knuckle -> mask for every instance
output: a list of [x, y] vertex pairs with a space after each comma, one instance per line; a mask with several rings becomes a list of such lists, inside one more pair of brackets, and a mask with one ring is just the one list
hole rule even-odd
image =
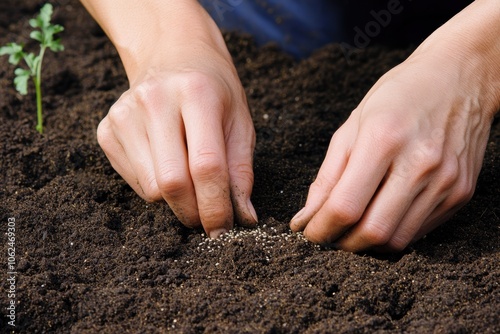
[[183, 101], [199, 105], [203, 105], [206, 112], [222, 110], [222, 107], [224, 103], [223, 97], [226, 96], [220, 82], [219, 82], [207, 74], [199, 72], [189, 72], [178, 77], [178, 91]]
[[113, 133], [111, 127], [107, 118], [104, 118], [99, 124], [97, 130], [97, 140], [99, 144], [105, 151], [111, 146], [111, 142], [113, 137]]
[[189, 95], [194, 94], [204, 94], [207, 90], [211, 90], [213, 86], [213, 79], [207, 75], [203, 73], [199, 72], [190, 72], [182, 75], [179, 79], [179, 87], [181, 91]]
[[324, 173], [319, 173], [318, 175], [310, 187], [310, 193], [329, 192], [333, 187], [336, 182], [332, 177], [328, 177], [323, 174]]
[[253, 184], [254, 180], [254, 174], [253, 169], [251, 165], [246, 163], [234, 163], [236, 164], [232, 164], [229, 168], [231, 172], [231, 178], [234, 180], [239, 180], [239, 181], [248, 183]]
[[196, 157], [190, 160], [190, 171], [192, 177], [201, 181], [206, 181], [218, 178], [223, 174], [225, 170], [224, 165], [217, 153], [210, 151], [200, 151]]
[[106, 117], [107, 117], [111, 126], [125, 124], [130, 117], [130, 109], [124, 101], [127, 97], [126, 98], [123, 94], [121, 98], [120, 96], [120, 100], [115, 103], [110, 109]]
[[256, 133], [251, 119], [249, 115], [248, 114], [248, 119], [247, 123], [248, 125], [243, 127], [242, 129], [237, 129], [240, 131], [236, 131], [241, 134], [241, 138], [243, 138], [243, 144], [245, 147], [243, 151], [246, 155], [248, 155], [250, 159], [252, 159], [255, 148], [256, 142]]
[[345, 227], [350, 226], [354, 224], [359, 221], [362, 215], [362, 210], [359, 204], [355, 199], [344, 198], [333, 201], [329, 201], [328, 204], [329, 208], [328, 209], [331, 216], [336, 220], [337, 224]]
[[162, 196], [158, 187], [155, 175], [152, 173], [148, 173], [145, 177], [144, 181], [141, 185], [142, 192], [143, 192], [142, 196], [146, 201], [150, 202], [154, 202], [158, 201], [162, 199]]
[[408, 168], [407, 169], [409, 173], [408, 177], [410, 181], [414, 184], [418, 184], [424, 180], [428, 179], [431, 175], [437, 169], [439, 164], [436, 159], [427, 155], [421, 154], [423, 153], [419, 151], [413, 153], [411, 159], [408, 164]]
[[444, 164], [441, 167], [441, 173], [439, 182], [442, 190], [448, 189], [455, 185], [459, 177], [460, 173], [460, 169], [458, 163], [458, 161], [454, 160], [456, 161], [448, 161]]
[[412, 156], [417, 170], [421, 174], [425, 175], [429, 173], [434, 171], [443, 165], [443, 152], [442, 145], [435, 143], [431, 140], [423, 141], [417, 144]]
[[212, 206], [208, 207], [205, 207], [200, 210], [200, 217], [204, 225], [215, 225], [221, 223], [226, 223], [224, 222], [231, 220], [227, 217], [228, 215], [228, 209], [223, 206]]
[[177, 173], [170, 171], [161, 171], [158, 175], [156, 180], [159, 191], [167, 197], [170, 198], [176, 198], [182, 195], [185, 191], [187, 183], [185, 177], [181, 173]]
[[452, 195], [452, 199], [456, 204], [461, 205], [465, 204], [470, 201], [474, 193], [475, 187], [475, 182], [468, 178], [463, 178], [463, 179], [456, 183], [456, 186], [454, 190]]
[[404, 250], [408, 245], [411, 241], [411, 239], [409, 239], [407, 240], [402, 237], [394, 237], [388, 241], [386, 245], [388, 249], [389, 249], [394, 252], [400, 252]]
[[375, 127], [371, 129], [371, 136], [370, 141], [377, 145], [377, 150], [382, 153], [386, 155], [392, 155], [401, 149], [407, 141], [407, 136], [403, 130], [400, 129], [403, 127], [393, 121], [394, 124], [388, 124]]
[[130, 91], [130, 95], [127, 101], [129, 106], [133, 106], [138, 105], [142, 107], [147, 111], [153, 111], [159, 109], [159, 108], [154, 107], [160, 105], [159, 100], [161, 96], [163, 96], [161, 89], [163, 88], [158, 85], [154, 83], [150, 79], [142, 82], [136, 86]]
[[391, 237], [391, 234], [387, 227], [388, 225], [384, 222], [379, 221], [374, 221], [368, 224], [361, 232], [361, 238], [371, 245], [378, 246], [384, 245], [388, 243]]
[[429, 152], [420, 155], [420, 160], [418, 164], [419, 169], [424, 173], [428, 173], [433, 171], [435, 170], [440, 166], [441, 162], [441, 155], [435, 151], [431, 151], [433, 152]]

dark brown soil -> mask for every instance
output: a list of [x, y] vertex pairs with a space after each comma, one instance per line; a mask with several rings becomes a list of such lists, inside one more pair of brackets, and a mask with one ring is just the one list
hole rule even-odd
[[[110, 42], [77, 1], [61, 0], [56, 3], [55, 21], [67, 27], [62, 35], [66, 52], [46, 55], [43, 82], [46, 132], [42, 137], [35, 130], [35, 111], [33, 95], [19, 96], [12, 87], [13, 71], [5, 56], [0, 59], [0, 219], [2, 227], [0, 313], [0, 333], [10, 331], [6, 308], [9, 304], [7, 274], [7, 225], [9, 218], [16, 218], [16, 333], [161, 333], [165, 332], [200, 333], [392, 333], [500, 333], [500, 191], [500, 122], [495, 122], [474, 199], [449, 222], [401, 254], [381, 256], [320, 249], [289, 232], [288, 221], [305, 201], [308, 187], [320, 165], [331, 136], [371, 86], [385, 72], [405, 58], [411, 50], [371, 48], [359, 53], [348, 65], [337, 45], [331, 45], [298, 64], [272, 47], [256, 48], [248, 38], [229, 34], [226, 38], [250, 100], [258, 137], [255, 160], [256, 179], [253, 198], [260, 220], [259, 230], [244, 230], [212, 243], [201, 232], [183, 228], [164, 203], [148, 204], [139, 198], [113, 170], [96, 142], [96, 127], [114, 101], [127, 89], [127, 82], [117, 54]], [[27, 20], [37, 12], [41, 1], [1, 0], [0, 5], [0, 46], [10, 41], [27, 41], [29, 31]]]

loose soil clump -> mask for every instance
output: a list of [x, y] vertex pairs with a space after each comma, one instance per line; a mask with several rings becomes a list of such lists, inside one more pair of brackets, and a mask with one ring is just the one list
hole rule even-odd
[[[320, 248], [289, 232], [288, 221], [304, 204], [309, 186], [318, 170], [332, 135], [380, 76], [406, 58], [412, 49], [372, 47], [355, 54], [348, 64], [338, 45], [327, 46], [299, 63], [272, 46], [257, 48], [249, 37], [226, 33], [225, 37], [251, 104], [258, 139], [255, 155], [255, 184], [253, 200], [261, 221], [257, 230], [239, 228], [215, 241], [209, 240], [201, 231], [183, 228], [165, 203], [148, 204], [139, 198], [115, 172], [96, 142], [96, 127], [114, 101], [127, 89], [127, 80], [116, 51], [105, 35], [77, 1], [61, 0], [55, 6], [54, 21], [66, 27], [62, 36], [66, 52], [46, 55], [43, 74], [45, 135], [37, 133], [34, 97], [18, 95], [12, 86], [13, 70], [5, 57], [0, 58], [0, 219], [5, 233], [9, 217], [16, 218], [16, 333], [161, 333], [165, 332], [196, 333], [433, 333], [498, 333], [500, 301], [500, 177], [500, 123], [495, 120], [476, 192], [473, 200], [447, 223], [399, 255], [354, 254]], [[41, 2], [4, 0], [0, 4], [0, 44], [28, 39], [28, 21], [39, 9]], [[7, 305], [7, 240], [2, 236], [1, 257], [0, 333], [12, 330], [5, 315]]]

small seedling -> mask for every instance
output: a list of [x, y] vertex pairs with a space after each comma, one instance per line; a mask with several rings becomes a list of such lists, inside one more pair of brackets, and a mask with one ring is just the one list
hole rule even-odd
[[54, 52], [64, 51], [64, 47], [61, 43], [60, 39], [54, 39], [54, 35], [64, 30], [63, 26], [56, 24], [51, 24], [51, 18], [53, 11], [52, 5], [47, 3], [41, 9], [39, 15], [35, 18], [30, 20], [29, 25], [36, 29], [30, 33], [30, 37], [40, 43], [40, 51], [38, 55], [31, 53], [26, 53], [23, 49], [23, 44], [10, 43], [0, 48], [0, 56], [5, 55], [9, 55], [9, 63], [16, 65], [23, 59], [29, 69], [15, 68], [15, 75], [14, 84], [17, 91], [23, 95], [27, 95], [28, 85], [28, 78], [32, 78], [35, 86], [37, 106], [37, 124], [36, 129], [41, 135], [43, 132], [42, 102], [41, 83], [41, 73], [43, 57], [47, 48]]

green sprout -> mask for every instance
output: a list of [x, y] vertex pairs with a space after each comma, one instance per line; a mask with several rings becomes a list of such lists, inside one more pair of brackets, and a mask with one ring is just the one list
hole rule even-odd
[[30, 19], [29, 23], [35, 30], [30, 33], [30, 37], [40, 43], [40, 51], [38, 55], [31, 53], [27, 53], [23, 51], [23, 45], [15, 43], [10, 43], [0, 48], [0, 56], [9, 55], [9, 63], [16, 65], [23, 59], [29, 69], [15, 68], [15, 75], [14, 84], [17, 91], [23, 95], [27, 95], [28, 85], [28, 80], [31, 76], [34, 82], [36, 92], [37, 110], [37, 124], [36, 129], [41, 135], [43, 132], [42, 102], [41, 83], [41, 73], [43, 57], [47, 48], [54, 52], [63, 51], [64, 47], [61, 43], [60, 39], [54, 39], [54, 35], [64, 30], [63, 26], [56, 24], [52, 25], [50, 21], [53, 11], [52, 5], [47, 3], [42, 7], [38, 16], [34, 19]]

